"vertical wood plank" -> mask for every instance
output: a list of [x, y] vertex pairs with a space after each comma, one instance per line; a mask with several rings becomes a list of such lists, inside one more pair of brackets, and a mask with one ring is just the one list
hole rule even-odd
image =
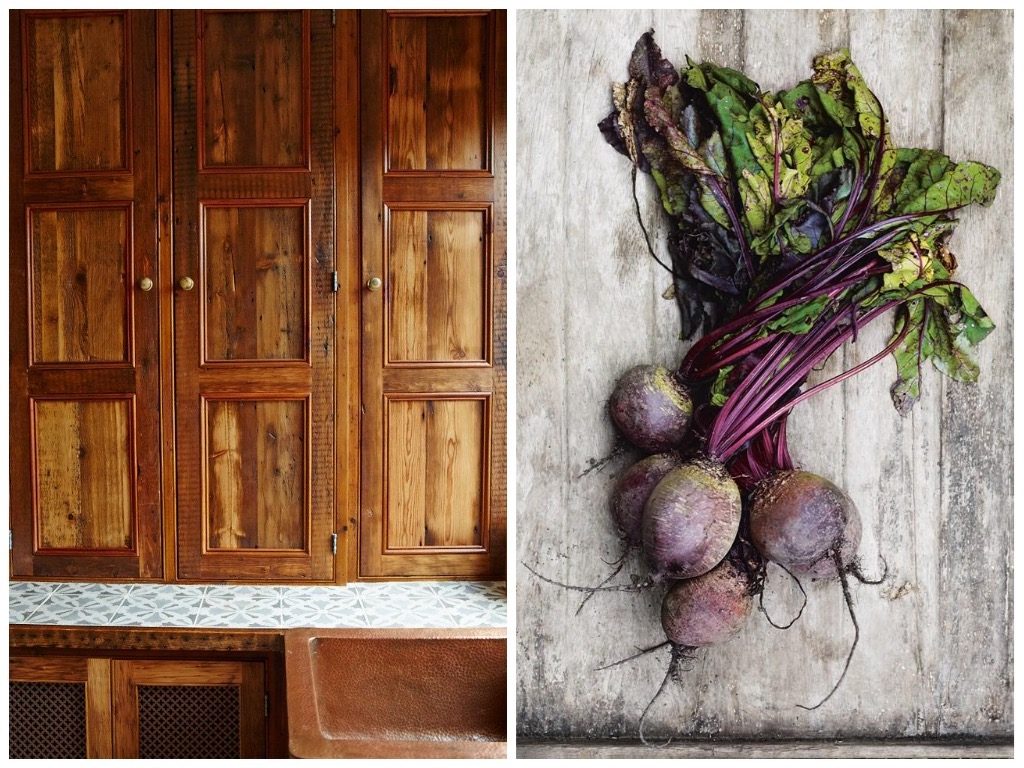
[[[643, 330], [664, 321], [668, 340], [679, 336], [675, 304], [660, 297], [668, 283], [650, 259], [634, 214], [627, 161], [609, 148], [595, 126], [611, 110], [610, 83], [624, 80], [629, 56], [640, 33], [653, 28], [666, 56], [678, 61], [695, 48], [701, 13], [695, 11], [598, 13], [544, 12], [517, 13], [517, 155], [520, 165], [517, 180], [517, 493], [519, 561], [546, 564], [545, 575], [570, 584], [598, 583], [620, 553], [606, 507], [615, 472], [630, 461], [624, 456], [605, 471], [577, 479], [590, 462], [610, 454], [616, 439], [607, 416], [607, 399], [618, 375], [637, 363], [678, 364], [679, 345], [660, 345]], [[631, 713], [641, 711], [663, 676], [652, 664], [594, 674], [593, 669], [619, 651], [579, 653], [580, 637], [615, 637], [616, 649], [650, 645], [660, 630], [656, 612], [659, 599], [649, 594], [622, 601], [598, 595], [599, 608], [575, 616], [579, 596], [546, 587], [521, 566], [517, 571], [518, 727], [524, 733], [581, 733], [599, 727], [608, 737], [628, 733]], [[643, 196], [645, 224], [660, 220], [655, 195]], [[578, 73], [571, 84], [549, 73], [565, 70]], [[629, 572], [639, 573], [642, 565], [630, 563]], [[639, 193], [645, 194], [644, 179], [638, 179]]]
[[136, 682], [133, 678], [133, 666], [136, 662], [128, 660], [111, 660], [111, 707], [113, 726], [113, 757], [118, 758], [136, 758], [139, 752], [139, 715]]
[[259, 431], [253, 442], [257, 450], [255, 475], [258, 479], [258, 546], [266, 548], [291, 549], [302, 549], [304, 545], [306, 505], [305, 476], [305, 409], [303, 401], [260, 401], [255, 404], [256, 423]]
[[427, 400], [392, 400], [388, 402], [387, 482], [385, 492], [387, 500], [387, 528], [385, 548], [414, 548], [423, 546], [426, 523], [426, 478], [431, 467], [428, 463], [426, 426], [433, 403]]
[[429, 470], [426, 479], [426, 510], [424, 540], [425, 546], [469, 546], [480, 543], [481, 506], [482, 502], [481, 466], [485, 458], [483, 442], [483, 401], [430, 400], [426, 425], [426, 466]]
[[212, 401], [207, 404], [209, 428], [207, 466], [209, 489], [209, 546], [213, 548], [233, 549], [242, 546], [246, 538], [246, 531], [241, 516], [245, 506], [243, 474], [247, 472], [243, 464], [241, 446], [243, 442], [236, 404], [225, 401]]
[[96, 658], [87, 660], [86, 703], [87, 726], [86, 730], [88, 758], [106, 758], [113, 757], [112, 693], [111, 688], [111, 660]]
[[426, 62], [427, 84], [425, 106], [425, 168], [437, 170], [456, 169], [475, 169], [487, 167], [484, 152], [486, 137], [485, 107], [487, 18], [482, 16], [432, 18], [421, 22], [427, 29], [428, 40]]
[[428, 213], [424, 211], [395, 210], [389, 216], [388, 249], [388, 268], [389, 356], [391, 360], [428, 360], [427, 344], [429, 323], [427, 315], [429, 245], [428, 240]]
[[[1005, 11], [944, 11], [943, 149], [957, 159], [968, 157], [998, 167], [1003, 174], [997, 198], [991, 208], [964, 211], [951, 247], [961, 255], [961, 279], [972, 287], [997, 328], [979, 348], [980, 380], [975, 386], [944, 381], [940, 459], [943, 472], [939, 529], [941, 553], [937, 594], [942, 631], [938, 651], [940, 657], [956, 661], [939, 669], [939, 732], [1011, 733], [1013, 725], [1012, 665], [1013, 559], [1012, 529], [1013, 459], [1013, 247], [1014, 156], [1011, 96], [1012, 89], [1013, 13]], [[972, 595], [970, 611], [948, 598], [953, 594]]]
[[240, 701], [240, 758], [259, 758], [267, 756], [267, 723], [265, 713], [265, 673], [263, 664], [256, 662], [237, 662], [241, 669], [241, 675], [239, 695]]
[[83, 547], [99, 549], [127, 549], [133, 546], [131, 523], [133, 504], [133, 486], [131, 474], [131, 430], [129, 405], [127, 401], [80, 403], [78, 410], [81, 440], [80, 458], [82, 479], [81, 496], [83, 533]]
[[45, 549], [84, 547], [82, 497], [81, 453], [83, 446], [77, 406], [70, 402], [38, 402], [36, 406], [35, 429], [36, 467], [38, 490], [37, 511], [40, 546]]
[[431, 211], [428, 215], [428, 245], [427, 358], [433, 360], [485, 360], [483, 348], [485, 297], [483, 274], [485, 267], [483, 217], [479, 212], [446, 211]]
[[413, 18], [394, 18], [386, 21], [388, 37], [388, 77], [387, 126], [389, 167], [396, 170], [419, 169], [426, 167], [427, 29], [424, 20]]

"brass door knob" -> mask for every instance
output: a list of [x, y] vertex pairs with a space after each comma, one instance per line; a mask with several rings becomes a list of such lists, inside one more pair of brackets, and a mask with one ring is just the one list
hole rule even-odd
[[190, 291], [194, 289], [195, 283], [193, 279], [189, 276], [185, 276], [180, 279], [179, 284], [180, 288], [185, 291]]
[[382, 288], [383, 282], [381, 278], [375, 276], [370, 278], [367, 282], [366, 287], [371, 291], [378, 291]]
[[140, 279], [138, 285], [139, 289], [145, 292], [151, 291], [154, 286], [154, 283], [152, 279], [148, 277], [144, 277]]

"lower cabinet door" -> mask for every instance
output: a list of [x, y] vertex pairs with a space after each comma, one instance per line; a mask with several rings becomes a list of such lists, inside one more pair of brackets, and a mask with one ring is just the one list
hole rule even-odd
[[169, 758], [178, 759], [257, 758], [266, 756], [266, 738], [263, 664], [258, 662], [115, 660], [112, 664], [113, 753], [117, 758]]
[[56, 759], [111, 758], [110, 660], [75, 657], [12, 657], [9, 666], [9, 757], [13, 759]]

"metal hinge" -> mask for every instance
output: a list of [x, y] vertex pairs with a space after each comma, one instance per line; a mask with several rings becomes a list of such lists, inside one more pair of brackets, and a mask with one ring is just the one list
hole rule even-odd
[[332, 274], [332, 291], [336, 294], [339, 290], [340, 286], [338, 272], [334, 271]]
[[336, 10], [332, 10], [331, 13], [331, 21], [332, 27], [336, 26]]
[[337, 555], [337, 548], [338, 534], [333, 532], [330, 536], [330, 541], [332, 554]]
[[9, 550], [13, 550], [13, 530], [9, 529]]

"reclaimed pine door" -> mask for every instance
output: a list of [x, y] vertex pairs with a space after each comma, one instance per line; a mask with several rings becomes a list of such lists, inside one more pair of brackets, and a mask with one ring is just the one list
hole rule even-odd
[[155, 24], [153, 12], [91, 11], [29, 11], [11, 13], [10, 178], [11, 365], [10, 370], [12, 576], [25, 577], [159, 578], [162, 574], [159, 407], [159, 311], [156, 223]]
[[362, 303], [363, 323], [362, 456], [359, 576], [367, 577], [443, 577], [504, 578], [505, 540], [505, 280], [505, 12], [362, 12], [361, 17], [363, 248]]
[[324, 11], [182, 11], [173, 13], [174, 259], [175, 373], [177, 476], [178, 576], [183, 579], [326, 580], [334, 579], [334, 384], [333, 100], [331, 12]]

